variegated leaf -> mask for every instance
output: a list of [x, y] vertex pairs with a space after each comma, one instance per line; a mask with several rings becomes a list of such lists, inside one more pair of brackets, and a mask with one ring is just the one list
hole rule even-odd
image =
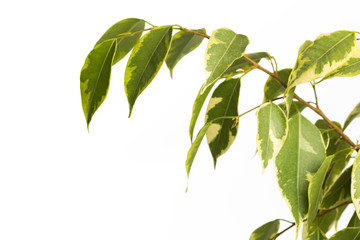
[[309, 208], [307, 221], [308, 223], [308, 228], [310, 229], [314, 220], [315, 219], [320, 205], [323, 197], [323, 186], [327, 172], [334, 156], [332, 155], [327, 157], [318, 170], [314, 175], [310, 177], [309, 182], [308, 199], [309, 197]]
[[274, 159], [280, 150], [284, 142], [286, 137], [287, 127], [287, 120], [285, 115], [281, 108], [274, 103], [270, 102], [262, 105], [257, 112], [257, 134], [256, 138], [257, 148], [259, 156], [262, 161], [264, 170], [268, 166], [269, 161]]
[[286, 201], [295, 220], [297, 227], [297, 234], [301, 223], [308, 211], [308, 187], [309, 185], [308, 178], [317, 171], [325, 159], [326, 156], [325, 149], [321, 134], [317, 127], [300, 114], [296, 114], [288, 122], [288, 133], [282, 148], [276, 157], [275, 162], [277, 174], [277, 180], [283, 197]]
[[273, 221], [272, 221], [265, 224], [261, 226], [254, 231], [252, 233], [249, 240], [267, 240], [271, 239], [278, 233], [280, 225], [280, 221], [278, 219]]
[[[253, 67], [251, 63], [244, 59], [244, 57], [241, 57], [233, 62], [233, 64], [222, 74], [221, 78], [229, 78], [234, 76], [234, 75], [248, 71], [251, 69], [253, 69]], [[259, 63], [261, 59], [265, 58], [269, 58], [270, 55], [266, 52], [258, 52], [254, 53], [244, 54], [246, 56], [254, 61], [254, 62]]]
[[357, 227], [353, 228], [346, 228], [340, 231], [339, 231], [330, 237], [329, 240], [360, 240], [360, 227]]
[[354, 204], [355, 210], [359, 218], [360, 218], [360, 153], [357, 153], [356, 157], [355, 158], [351, 175], [351, 197]]
[[305, 240], [328, 240], [328, 239], [322, 231], [318, 229], [316, 229], [316, 230], [309, 234]]
[[106, 97], [108, 90], [110, 82], [111, 68], [114, 55], [116, 48], [116, 40], [108, 40], [94, 47], [94, 49], [90, 52], [85, 61], [85, 63], [81, 71], [80, 80], [81, 97], [82, 101], [82, 105], [88, 128], [93, 115], [100, 106]]
[[[208, 105], [205, 118], [205, 123], [209, 122], [216, 118], [228, 116], [234, 116], [238, 115], [238, 105], [240, 89], [240, 79], [236, 78], [225, 81], [218, 86], [214, 91]], [[230, 119], [220, 119], [222, 120], [215, 121], [210, 125], [206, 133], [207, 137], [207, 141], [214, 160], [214, 166], [216, 166], [217, 158], [226, 152], [229, 148], [235, 139], [237, 133], [238, 125], [235, 127], [233, 127], [234, 120]]]
[[344, 131], [345, 129], [355, 118], [360, 117], [360, 103], [358, 103], [349, 115], [345, 121], [343, 129]]
[[307, 106], [302, 103], [297, 101], [293, 101], [290, 107], [290, 109], [289, 114], [286, 108], [286, 102], [283, 102], [277, 105], [284, 111], [284, 112], [288, 118], [290, 118], [300, 112], [301, 113], [306, 107]]
[[[168, 68], [169, 68], [171, 77], [172, 77], [173, 70], [176, 64], [186, 55], [198, 47], [201, 43], [204, 38], [204, 37], [195, 34], [190, 32], [180, 31], [173, 36], [170, 49], [165, 61]], [[195, 31], [203, 34], [207, 33], [205, 29], [201, 29], [197, 30], [193, 30]]]
[[241, 58], [249, 42], [248, 38], [244, 35], [234, 33], [232, 30], [225, 28], [221, 28], [214, 31], [213, 32], [208, 43], [207, 48], [205, 54], [205, 65], [206, 81], [202, 91], [203, 93], [207, 87], [208, 87], [219, 79], [224, 73], [233, 63], [237, 59]]
[[[263, 102], [266, 102], [271, 100], [279, 96], [285, 92], [285, 88], [276, 80], [272, 77], [270, 76], [267, 80], [264, 87], [264, 98]], [[287, 69], [283, 69], [277, 72], [277, 74], [282, 81], [286, 84], [288, 83], [288, 80], [291, 73], [292, 69], [288, 68]]]
[[194, 102], [192, 112], [191, 121], [190, 119], [189, 133], [191, 141], [192, 143], [193, 139], [193, 134], [196, 123], [197, 120], [203, 105], [207, 97], [215, 83], [213, 83], [213, 84], [207, 87], [203, 93], [201, 93], [203, 87], [203, 85], [199, 91], [197, 96]]
[[98, 41], [96, 44], [97, 45], [101, 43], [110, 39], [117, 39], [117, 48], [114, 57], [113, 61], [113, 65], [122, 59], [134, 46], [141, 36], [141, 30], [143, 30], [145, 26], [145, 21], [140, 19], [134, 18], [128, 18], [123, 20], [116, 23], [108, 29]]
[[141, 93], [152, 81], [160, 69], [164, 61], [170, 46], [172, 35], [172, 26], [161, 26], [163, 27], [158, 27], [152, 30], [141, 38], [134, 47], [127, 64], [125, 72], [125, 90], [129, 105], [129, 118], [131, 115], [133, 107], [137, 98]]
[[325, 76], [343, 65], [348, 61], [355, 46], [356, 40], [355, 33], [350, 31], [339, 31], [328, 34], [322, 34], [313, 42], [308, 42], [298, 57], [296, 65], [289, 79], [288, 90], [299, 84], [312, 81]]
[[352, 167], [349, 167], [349, 168], [345, 170], [335, 182], [324, 194], [323, 200], [321, 206], [322, 209], [328, 209], [336, 206], [351, 199], [351, 177]]
[[222, 117], [214, 119], [213, 120], [206, 123], [200, 130], [197, 136], [191, 146], [188, 152], [186, 161], [185, 166], [187, 171], [187, 175], [189, 178], [190, 171], [195, 157], [202, 140], [211, 124], [216, 121], [224, 119], [232, 119], [236, 117], [237, 116], [228, 116], [226, 117]]
[[326, 75], [322, 80], [329, 79], [335, 77], [351, 77], [360, 74], [360, 42], [358, 39], [349, 59], [344, 65], [337, 69]]

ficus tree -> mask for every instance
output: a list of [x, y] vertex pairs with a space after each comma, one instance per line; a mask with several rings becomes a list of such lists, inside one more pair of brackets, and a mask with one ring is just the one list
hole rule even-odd
[[[354, 119], [360, 116], [360, 102], [356, 105], [343, 124], [330, 120], [319, 106], [315, 86], [321, 82], [336, 77], [351, 77], [360, 74], [360, 42], [355, 31], [343, 30], [319, 35], [316, 39], [305, 41], [299, 48], [295, 66], [291, 69], [277, 69], [276, 59], [267, 52], [247, 53], [246, 48], [249, 43], [248, 37], [226, 28], [215, 29], [209, 36], [205, 29], [190, 29], [177, 25], [156, 26], [142, 19], [128, 18], [114, 24], [102, 35], [88, 55], [80, 75], [80, 82], [82, 105], [88, 129], [92, 118], [106, 97], [109, 88], [111, 68], [131, 51], [126, 65], [124, 79], [125, 93], [128, 101], [130, 117], [137, 99], [155, 77], [165, 62], [172, 78], [174, 68], [179, 61], [198, 47], [204, 39], [208, 40], [205, 55], [205, 80], [194, 101], [189, 129], [191, 144], [185, 163], [188, 179], [198, 149], [205, 136], [213, 159], [214, 167], [217, 163], [217, 159], [230, 148], [238, 133], [238, 122], [241, 117], [250, 112], [256, 112], [257, 120], [257, 130], [256, 141], [257, 153], [262, 162], [263, 169], [267, 168], [270, 161], [274, 161], [279, 190], [293, 216], [292, 220], [275, 219], [255, 229], [249, 238], [253, 240], [278, 239], [286, 231], [294, 229], [296, 239], [301, 235], [302, 239], [315, 240], [325, 239], [336, 240], [360, 240], [360, 154], [357, 154], [360, 146], [354, 143], [355, 139], [350, 139], [345, 130]], [[247, 73], [255, 70], [264, 72], [268, 75], [258, 92], [263, 92], [263, 102], [239, 115], [238, 106], [242, 78], [246, 78]], [[354, 205], [355, 211], [346, 228], [338, 231], [333, 236], [326, 236], [329, 229], [336, 225], [345, 209], [350, 204]], [[315, 102], [305, 100], [296, 93], [296, 87], [301, 84], [309, 84], [314, 90]], [[194, 131], [200, 112], [208, 98], [205, 121], [199, 132], [195, 136]], [[312, 123], [301, 112], [306, 108], [317, 114], [318, 120]], [[262, 59], [271, 62], [272, 69], [267, 69], [259, 64]], [[280, 222], [283, 222], [289, 226], [280, 229]]]

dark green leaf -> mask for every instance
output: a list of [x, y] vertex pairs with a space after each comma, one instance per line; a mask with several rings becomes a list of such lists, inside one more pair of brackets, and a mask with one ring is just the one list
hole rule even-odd
[[[267, 80], [265, 84], [264, 91], [264, 98], [263, 102], [269, 101], [279, 96], [284, 93], [285, 89], [277, 80], [270, 76]], [[284, 69], [277, 72], [277, 74], [284, 83], [287, 84], [288, 82], [289, 77], [292, 70], [293, 69], [288, 68], [286, 69]]]
[[298, 113], [303, 111], [306, 107], [307, 106], [302, 103], [297, 101], [293, 101], [291, 105], [289, 114], [287, 114], [286, 105], [286, 102], [283, 102], [277, 105], [286, 113], [287, 117], [290, 118]]
[[360, 220], [356, 213], [356, 212], [355, 210], [347, 226], [348, 227], [360, 227]]
[[116, 48], [116, 40], [110, 40], [102, 43], [94, 47], [94, 49], [90, 52], [85, 61], [85, 63], [81, 71], [80, 80], [80, 84], [82, 104], [83, 109], [87, 124], [88, 128], [93, 115], [100, 106], [106, 97], [108, 90], [110, 82], [111, 69], [113, 58]]
[[143, 30], [145, 26], [145, 21], [140, 19], [134, 18], [130, 18], [122, 20], [116, 23], [108, 29], [98, 41], [96, 44], [97, 45], [101, 43], [110, 39], [117, 39], [117, 48], [114, 57], [113, 61], [113, 65], [122, 59], [134, 46], [141, 36], [141, 30]]
[[[225, 81], [218, 86], [214, 91], [209, 103], [206, 113], [205, 124], [212, 120], [221, 117], [230, 116], [234, 116], [238, 115], [238, 105], [240, 89], [240, 78]], [[222, 120], [215, 121], [210, 125], [206, 133], [207, 137], [207, 141], [214, 160], [214, 166], [216, 166], [217, 158], [226, 152], [229, 148], [235, 139], [237, 132], [238, 127], [232, 127], [235, 120], [229, 119], [220, 119]]]
[[356, 228], [346, 228], [336, 233], [332, 236], [331, 236], [329, 240], [360, 240], [360, 228], [358, 227]]
[[125, 72], [125, 90], [129, 104], [129, 118], [131, 115], [133, 107], [137, 98], [141, 93], [152, 81], [160, 69], [164, 61], [170, 46], [172, 35], [172, 26], [162, 26], [154, 29], [145, 35], [138, 41], [133, 50], [128, 61]]
[[328, 239], [322, 231], [318, 229], [317, 229], [314, 231], [310, 234], [309, 234], [305, 240], [328, 240]]
[[[170, 49], [166, 59], [166, 64], [168, 67], [170, 71], [171, 77], [172, 77], [173, 70], [176, 64], [186, 55], [198, 47], [201, 43], [204, 37], [195, 34], [190, 32], [180, 31], [174, 35], [172, 41]], [[197, 30], [192, 30], [194, 31], [205, 34], [206, 33], [205, 29], [201, 29]]]
[[355, 209], [355, 210], [359, 218], [360, 216], [360, 153], [357, 153], [357, 154], [354, 161], [353, 168], [351, 175], [351, 196]]
[[271, 239], [278, 233], [280, 225], [280, 221], [278, 219], [273, 221], [272, 221], [265, 224], [255, 230], [251, 235], [249, 240], [269, 240]]

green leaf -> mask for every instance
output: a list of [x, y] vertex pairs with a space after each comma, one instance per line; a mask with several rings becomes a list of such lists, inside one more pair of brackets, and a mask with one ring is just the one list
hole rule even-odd
[[272, 221], [265, 224], [258, 228], [253, 232], [252, 233], [249, 240], [269, 240], [271, 239], [278, 233], [280, 225], [280, 221], [278, 219], [273, 221]]
[[94, 47], [94, 48], [89, 54], [86, 59], [80, 75], [80, 84], [82, 104], [83, 109], [87, 124], [88, 128], [93, 115], [100, 106], [106, 97], [108, 90], [110, 82], [111, 69], [113, 58], [116, 48], [116, 40], [110, 40], [102, 43]]
[[[320, 130], [324, 130], [328, 132], [329, 136], [329, 143], [327, 149], [327, 155], [331, 155], [338, 151], [337, 150], [340, 140], [339, 135], [334, 129], [330, 127], [326, 121], [322, 119], [318, 119], [315, 124]], [[337, 122], [333, 121], [333, 123], [339, 127], [341, 130], [341, 124], [340, 124]]]
[[328, 239], [322, 231], [318, 229], [317, 229], [314, 231], [310, 234], [309, 234], [305, 240], [328, 240]]
[[191, 141], [192, 143], [193, 139], [193, 133], [196, 123], [197, 120], [203, 105], [207, 97], [215, 83], [213, 83], [213, 84], [206, 88], [204, 92], [202, 93], [201, 93], [203, 86], [201, 87], [195, 100], [193, 106], [191, 119], [189, 129], [189, 133]]
[[321, 34], [313, 43], [307, 42], [307, 43], [302, 51], [298, 56], [297, 63], [290, 77], [288, 89], [294, 87], [299, 84], [312, 81], [325, 76], [331, 72], [345, 64], [349, 60], [351, 53], [355, 46], [356, 38], [355, 33], [350, 31], [339, 31], [328, 34]]
[[204, 92], [206, 88], [218, 80], [224, 73], [233, 63], [237, 59], [241, 58], [249, 42], [247, 36], [239, 34], [234, 33], [231, 29], [221, 28], [214, 31], [211, 36], [208, 43], [205, 55], [205, 65], [206, 81], [204, 86], [201, 92]]
[[359, 218], [360, 216], [360, 153], [357, 153], [357, 154], [355, 158], [351, 175], [351, 197], [354, 204], [355, 210]]
[[[253, 68], [252, 64], [246, 60], [244, 59], [246, 58], [242, 57], [233, 62], [233, 64], [222, 74], [221, 78], [229, 78], [234, 76], [234, 75], [248, 71]], [[261, 59], [265, 58], [269, 58], [270, 55], [266, 52], [257, 52], [255, 53], [243, 54], [253, 60], [254, 62], [259, 63]]]
[[286, 137], [287, 127], [287, 120], [285, 115], [281, 108], [271, 102], [262, 105], [259, 109], [257, 113], [257, 132], [256, 141], [260, 159], [262, 160], [264, 170], [268, 166], [269, 161], [274, 159], [280, 150], [284, 142]]
[[108, 29], [98, 41], [96, 45], [108, 40], [117, 38], [117, 47], [113, 61], [113, 65], [115, 64], [127, 55], [127, 54], [134, 46], [141, 36], [141, 30], [143, 30], [145, 26], [145, 21], [140, 19], [134, 18], [128, 18], [123, 20], [116, 23]]
[[357, 75], [360, 74], [360, 42], [359, 39], [356, 43], [355, 47], [353, 50], [349, 59], [344, 65], [337, 69], [326, 75], [322, 80], [329, 79], [335, 77], [352, 77]]
[[321, 206], [322, 209], [328, 209], [336, 206], [351, 199], [350, 189], [351, 181], [351, 175], [352, 167], [347, 168], [336, 181], [324, 194], [323, 200]]
[[[315, 223], [313, 225], [320, 229], [323, 233], [327, 233], [333, 226], [336, 221], [338, 215], [336, 211], [335, 210], [330, 212], [329, 212], [322, 216], [315, 219]], [[323, 214], [325, 212], [321, 210], [320, 209], [319, 214]]]
[[[209, 122], [216, 118], [228, 116], [238, 116], [238, 105], [240, 89], [240, 78], [235, 79], [227, 80], [220, 84], [214, 91], [208, 105], [205, 118], [205, 123]], [[236, 127], [232, 127], [234, 122], [232, 119], [220, 119], [222, 120], [215, 121], [210, 125], [206, 133], [207, 137], [207, 141], [214, 160], [214, 165], [216, 168], [217, 158], [226, 152], [229, 148], [235, 139], [238, 128], [238, 124]]]
[[360, 228], [358, 227], [356, 228], [346, 228], [336, 233], [332, 236], [331, 236], [329, 240], [360, 240]]
[[309, 201], [308, 222], [308, 227], [310, 228], [317, 215], [318, 209], [322, 200], [323, 194], [323, 188], [322, 188], [325, 180], [326, 174], [328, 170], [332, 160], [334, 156], [333, 155], [327, 157], [318, 170], [309, 180], [309, 188], [308, 193]]
[[[270, 76], [267, 80], [264, 87], [264, 98], [263, 102], [266, 102], [271, 100], [279, 96], [284, 93], [285, 89], [280, 83], [272, 77]], [[284, 83], [287, 84], [288, 82], [289, 77], [291, 73], [292, 69], [288, 68], [287, 69], [283, 69], [277, 72], [277, 74]]]
[[[190, 32], [180, 31], [173, 36], [170, 49], [166, 59], [166, 64], [170, 71], [171, 78], [172, 76], [173, 70], [176, 64], [186, 55], [198, 47], [201, 43], [204, 37], [195, 34]], [[192, 30], [194, 31], [205, 34], [206, 30], [204, 28], [197, 30]]]
[[[294, 87], [290, 89], [286, 95], [286, 108], [287, 118], [290, 119], [291, 108], [292, 106], [293, 100], [295, 93], [295, 87]], [[296, 110], [298, 112], [299, 112], [297, 108]]]
[[360, 220], [356, 213], [356, 212], [355, 210], [347, 226], [348, 227], [360, 227]]
[[189, 177], [190, 171], [195, 157], [202, 140], [208, 129], [211, 125], [213, 122], [224, 119], [232, 119], [236, 117], [237, 116], [229, 116], [225, 117], [222, 117], [214, 119], [213, 120], [206, 123], [200, 130], [197, 136], [191, 146], [188, 152], [186, 162], [185, 164], [187, 172], [187, 176]]
[[152, 30], [141, 38], [134, 47], [127, 64], [125, 72], [125, 90], [129, 105], [129, 118], [131, 115], [133, 107], [137, 98], [141, 93], [152, 81], [160, 69], [164, 61], [170, 46], [172, 35], [172, 26], [161, 26], [163, 27], [158, 27]]
[[308, 187], [309, 185], [308, 178], [318, 170], [325, 159], [325, 149], [321, 134], [317, 127], [300, 114], [296, 114], [288, 122], [288, 133], [283, 146], [275, 159], [275, 163], [277, 172], [277, 180], [283, 197], [286, 201], [295, 220], [297, 227], [297, 235], [300, 224], [304, 218], [308, 211]]
[[355, 118], [360, 117], [360, 104], [359, 102], [348, 116], [346, 120], [345, 121], [343, 129], [344, 131], [345, 129]]
[[293, 101], [291, 105], [289, 114], [287, 114], [286, 103], [287, 102], [283, 102], [277, 105], [288, 115], [288, 118], [290, 118], [300, 112], [301, 113], [306, 107], [307, 106], [302, 103], [297, 101]]

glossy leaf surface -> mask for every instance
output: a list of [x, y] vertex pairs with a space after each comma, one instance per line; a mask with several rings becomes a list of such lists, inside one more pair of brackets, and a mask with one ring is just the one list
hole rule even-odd
[[134, 18], [130, 18], [122, 20], [116, 23], [108, 29], [98, 41], [96, 44], [97, 45], [101, 43], [110, 39], [116, 39], [117, 43], [117, 47], [112, 64], [114, 65], [119, 61], [133, 48], [136, 43], [140, 38], [142, 33], [141, 30], [143, 30], [145, 26], [145, 21], [140, 19]]
[[110, 81], [111, 69], [113, 58], [116, 48], [116, 40], [110, 40], [102, 43], [94, 47], [94, 48], [89, 54], [86, 59], [80, 75], [80, 84], [82, 104], [83, 111], [86, 119], [87, 125], [89, 127], [90, 122], [95, 112], [100, 106], [106, 97], [109, 87]]
[[[238, 116], [238, 105], [240, 89], [240, 79], [238, 78], [236, 79], [232, 79], [225, 81], [218, 86], [214, 91], [211, 98], [206, 112], [205, 123], [209, 122], [216, 118], [228, 116]], [[214, 160], [214, 166], [216, 166], [217, 158], [226, 152], [229, 148], [235, 139], [238, 129], [238, 125], [235, 127], [233, 127], [234, 120], [230, 119], [220, 119], [222, 120], [213, 121], [209, 127], [206, 133], [207, 137], [207, 141]]]
[[251, 235], [249, 240], [268, 240], [272, 238], [278, 233], [280, 225], [280, 221], [279, 220], [275, 220], [270, 222], [269, 222], [256, 229]]
[[158, 27], [152, 30], [141, 38], [134, 47], [127, 64], [125, 72], [125, 90], [129, 105], [129, 118], [131, 115], [133, 107], [137, 98], [141, 93], [152, 81], [160, 69], [164, 61], [170, 46], [172, 35], [172, 26], [161, 26], [163, 27]]
[[[195, 34], [190, 32], [180, 31], [173, 36], [171, 46], [168, 54], [166, 58], [166, 64], [170, 71], [171, 77], [173, 76], [173, 70], [176, 64], [186, 55], [197, 48], [201, 43], [204, 38], [204, 37]], [[205, 29], [201, 29], [197, 30], [192, 30], [203, 34], [207, 33], [206, 32]]]
[[284, 144], [279, 153], [276, 157], [275, 161], [278, 183], [283, 197], [286, 201], [295, 220], [297, 227], [298, 228], [308, 211], [308, 178], [318, 170], [326, 157], [324, 145], [321, 134], [317, 127], [300, 114], [296, 114], [288, 122], [288, 133]]
[[249, 42], [248, 38], [245, 35], [237, 34], [231, 30], [226, 28], [221, 28], [214, 31], [213, 32], [209, 40], [205, 54], [205, 65], [206, 81], [204, 86], [202, 92], [204, 92], [206, 88], [218, 80], [224, 73], [233, 63], [236, 60], [242, 57]]
[[348, 61], [355, 46], [356, 40], [355, 33], [350, 31], [339, 31], [328, 34], [322, 34], [313, 42], [306, 45], [306, 46], [299, 55], [297, 60], [297, 64], [292, 73], [289, 80], [289, 89], [299, 84], [312, 81], [325, 76], [343, 65]]
[[270, 102], [262, 105], [257, 112], [257, 134], [256, 138], [257, 148], [259, 156], [262, 161], [264, 170], [268, 166], [269, 161], [274, 159], [280, 150], [285, 140], [287, 128], [287, 120], [285, 115], [281, 108], [275, 104]]

